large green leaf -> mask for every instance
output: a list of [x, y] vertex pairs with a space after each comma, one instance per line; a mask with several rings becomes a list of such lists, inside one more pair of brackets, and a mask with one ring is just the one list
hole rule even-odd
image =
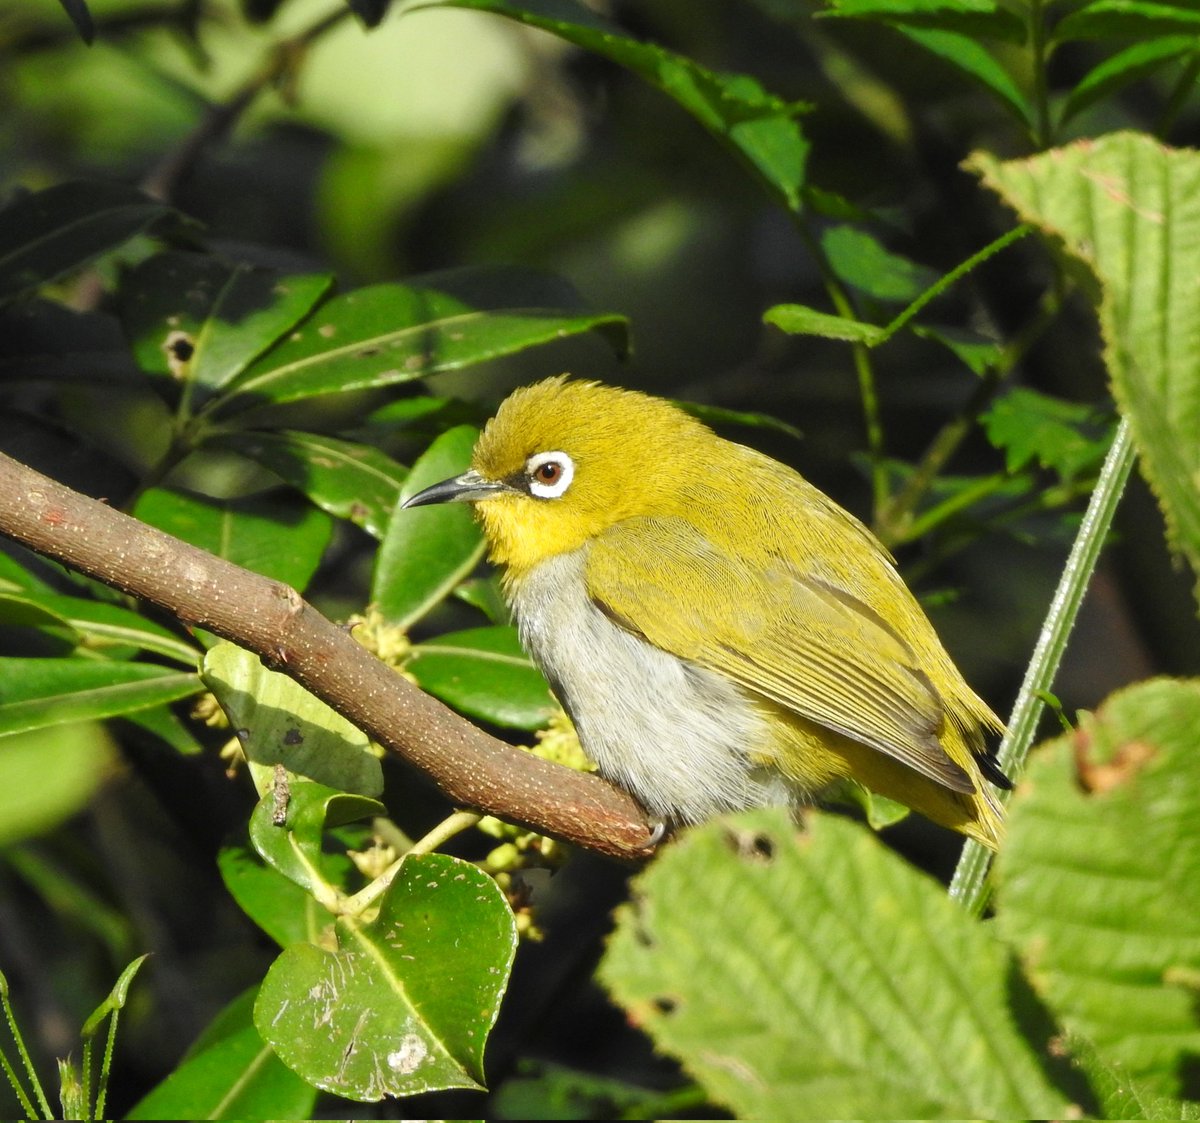
[[81, 658], [39, 658], [5, 657], [0, 658], [0, 735], [74, 722], [104, 719], [182, 699], [203, 690], [198, 676], [144, 663], [131, 663]]
[[138, 1102], [125, 1116], [130, 1119], [310, 1119], [318, 1091], [281, 1063], [253, 1025], [253, 1013], [257, 987], [242, 992], [214, 1018], [175, 1070]]
[[218, 433], [206, 442], [209, 446], [223, 447], [255, 460], [301, 491], [323, 510], [336, 517], [350, 520], [378, 538], [383, 536], [408, 470], [380, 450], [371, 446], [314, 433], [283, 430]]
[[167, 488], [150, 488], [141, 495], [132, 512], [137, 518], [218, 556], [260, 574], [285, 582], [302, 591], [307, 585], [320, 562], [333, 531], [330, 517], [309, 503], [291, 495], [275, 494], [223, 501]]
[[567, 41], [623, 65], [672, 98], [710, 132], [742, 158], [767, 186], [789, 209], [800, 210], [809, 145], [796, 119], [809, 108], [801, 103], [787, 102], [765, 91], [754, 78], [741, 74], [723, 75], [712, 72], [688, 58], [650, 43], [640, 41], [574, 0], [527, 0], [523, 3], [511, 3], [506, 0], [449, 0], [421, 7], [456, 7], [491, 12], [552, 33]]
[[1129, 419], [1143, 470], [1165, 513], [1172, 542], [1200, 575], [1200, 439], [1200, 302], [1196, 297], [1196, 279], [1200, 274], [1200, 152], [1168, 149], [1143, 134], [1121, 133], [1083, 142], [1025, 160], [1002, 162], [981, 154], [972, 160], [985, 182], [1025, 219], [1055, 239], [1071, 257], [1087, 265], [1100, 284], [1099, 313], [1106, 360], [1120, 409]]
[[1148, 39], [1158, 36], [1185, 33], [1200, 34], [1200, 10], [1192, 0], [1091, 0], [1075, 11], [1067, 13], [1055, 28], [1055, 40], [1062, 41], [1083, 38], [1133, 38]]
[[281, 764], [289, 773], [347, 792], [373, 797], [384, 790], [380, 760], [369, 751], [367, 736], [288, 676], [265, 668], [258, 657], [231, 643], [220, 642], [206, 653], [202, 670], [204, 682], [216, 696], [238, 736], [260, 795], [272, 789], [275, 765]]
[[328, 291], [333, 281], [330, 274], [284, 275], [271, 270], [231, 263], [210, 254], [171, 252], [149, 258], [123, 278], [120, 293], [121, 318], [142, 369], [187, 385], [196, 403], [211, 395], [243, 371], [249, 363], [296, 325]]
[[497, 626], [440, 635], [436, 639], [413, 646], [407, 667], [423, 689], [472, 717], [500, 725], [532, 730], [544, 725], [558, 708], [545, 680], [521, 648], [515, 627]]
[[[484, 541], [467, 503], [422, 506], [407, 510], [397, 509], [378, 555], [372, 582], [371, 600], [389, 623], [407, 628], [448, 595], [476, 567], [484, 552]], [[438, 437], [414, 465], [401, 493], [404, 500], [434, 483], [466, 471], [478, 433], [472, 426], [457, 426]]]
[[1163, 681], [1142, 684], [1115, 695], [1077, 730], [1036, 752], [1012, 807], [1008, 838], [999, 860], [997, 918], [1005, 936], [1019, 948], [1034, 985], [1068, 1030], [1091, 1040], [1101, 1058], [1159, 1095], [1196, 1094], [1186, 1074], [1200, 1051], [1200, 1015], [1195, 997], [1200, 978], [1200, 791], [1200, 683]]
[[69, 273], [145, 231], [177, 217], [172, 208], [133, 189], [115, 184], [75, 182], [61, 184], [20, 198], [0, 212], [0, 302]]
[[344, 917], [336, 921], [337, 950], [328, 950], [306, 943], [288, 947], [268, 970], [255, 1007], [255, 1023], [283, 1061], [315, 1086], [361, 1102], [451, 1088], [481, 1088], [483, 1050], [507, 983], [516, 944], [516, 928], [510, 908], [495, 882], [472, 864], [443, 854], [410, 855], [402, 864], [373, 921]]
[[942, 887], [905, 863], [862, 826], [816, 813], [799, 832], [783, 809], [751, 813], [691, 830], [664, 850], [634, 885], [634, 903], [623, 907], [602, 968], [602, 978], [638, 1024], [739, 1118], [1016, 1118], [1061, 1117], [1065, 1100], [1051, 1087], [1013, 1021], [1006, 994], [1012, 961], [984, 928], [948, 899]]
[[332, 298], [228, 387], [219, 409], [225, 414], [327, 394], [393, 385], [476, 364], [567, 336], [594, 330], [603, 332], [621, 349], [625, 343], [625, 320], [619, 315], [570, 312], [541, 307], [492, 307], [494, 300], [477, 298], [471, 287], [462, 285], [457, 278], [432, 277], [403, 284], [379, 284]]

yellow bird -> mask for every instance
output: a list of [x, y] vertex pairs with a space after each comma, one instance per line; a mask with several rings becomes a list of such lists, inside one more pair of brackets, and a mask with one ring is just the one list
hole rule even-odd
[[1002, 808], [988, 785], [1010, 786], [986, 747], [986, 735], [1003, 729], [1000, 720], [967, 685], [884, 548], [865, 526], [789, 467], [726, 439], [663, 399], [561, 376], [518, 390], [502, 404], [476, 444], [470, 471], [413, 495], [405, 506], [454, 501], [473, 502], [528, 653], [545, 674], [602, 774], [627, 789], [661, 823], [688, 824], [728, 810], [809, 800], [846, 778], [993, 847], [1002, 835]]

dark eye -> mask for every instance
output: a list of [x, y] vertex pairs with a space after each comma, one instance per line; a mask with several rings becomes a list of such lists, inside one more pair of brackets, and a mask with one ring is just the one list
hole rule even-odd
[[540, 483], [547, 485], [552, 485], [560, 480], [563, 473], [562, 465], [556, 461], [547, 461], [534, 468], [533, 477]]

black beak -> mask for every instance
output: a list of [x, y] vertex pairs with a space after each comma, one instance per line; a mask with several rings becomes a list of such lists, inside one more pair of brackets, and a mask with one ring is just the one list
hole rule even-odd
[[487, 480], [471, 469], [462, 475], [436, 483], [412, 496], [402, 504], [402, 508], [408, 508], [439, 503], [482, 500], [506, 492], [514, 490], [507, 484], [500, 481]]

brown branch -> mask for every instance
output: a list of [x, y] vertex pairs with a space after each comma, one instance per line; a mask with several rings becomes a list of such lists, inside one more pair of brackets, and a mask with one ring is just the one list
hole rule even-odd
[[201, 626], [259, 655], [266, 664], [287, 674], [379, 742], [427, 774], [452, 802], [621, 859], [645, 858], [650, 829], [640, 808], [630, 796], [599, 778], [548, 762], [489, 736], [407, 682], [309, 605], [292, 587], [241, 568], [70, 489], [0, 453], [0, 532], [91, 577], [168, 610], [189, 626]]

